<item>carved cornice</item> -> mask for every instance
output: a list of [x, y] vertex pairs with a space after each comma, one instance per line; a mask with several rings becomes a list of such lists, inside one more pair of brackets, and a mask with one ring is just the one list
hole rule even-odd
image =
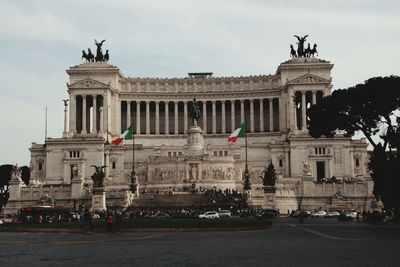
[[108, 84], [106, 84], [90, 78], [86, 78], [86, 79], [81, 80], [72, 84], [67, 84], [68, 89], [111, 89], [110, 85], [110, 81]]
[[251, 91], [252, 92], [246, 91], [237, 91], [229, 92], [229, 94], [222, 92], [167, 92], [156, 92], [140, 93], [136, 92], [134, 93], [120, 92], [119, 95], [120, 100], [127, 100], [156, 101], [170, 100], [171, 101], [175, 100], [184, 101], [191, 101], [195, 97], [198, 101], [209, 100], [223, 100], [227, 101], [232, 100], [250, 99], [271, 98], [281, 98], [281, 89], [273, 89], [275, 90]]
[[306, 74], [304, 75], [299, 77], [291, 80], [287, 82], [288, 85], [297, 84], [305, 85], [316, 84], [328, 84], [328, 86], [331, 82], [331, 79], [327, 79], [311, 74]]
[[66, 70], [67, 74], [72, 75], [77, 75], [85, 74], [83, 75], [94, 74], [116, 74], [120, 76], [122, 78], [124, 77], [123, 73], [120, 71], [118, 67], [102, 62], [91, 62], [89, 63], [85, 63], [72, 67], [71, 66], [69, 70]]

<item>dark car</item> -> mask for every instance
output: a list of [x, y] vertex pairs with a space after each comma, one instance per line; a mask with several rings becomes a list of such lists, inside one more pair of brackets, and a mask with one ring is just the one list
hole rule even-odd
[[278, 215], [278, 211], [274, 209], [264, 209], [254, 215], [256, 218], [261, 219], [265, 218], [266, 219], [270, 219], [274, 218]]

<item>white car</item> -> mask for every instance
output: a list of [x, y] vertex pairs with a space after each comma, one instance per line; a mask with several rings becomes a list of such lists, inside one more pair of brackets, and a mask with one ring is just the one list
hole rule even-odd
[[231, 217], [232, 215], [231, 211], [227, 210], [219, 210], [218, 213], [219, 217]]
[[314, 212], [311, 216], [313, 217], [320, 218], [326, 217], [325, 216], [327, 213], [324, 211], [319, 211], [315, 213]]
[[357, 212], [355, 211], [349, 211], [351, 212], [347, 212], [345, 213], [347, 217], [349, 217], [353, 219], [356, 219], [357, 217]]
[[215, 219], [220, 217], [218, 213], [214, 211], [210, 211], [203, 214], [201, 214], [200, 213], [199, 218], [204, 219]]
[[325, 217], [330, 218], [335, 218], [339, 217], [340, 213], [336, 211], [330, 211], [332, 212], [328, 212], [325, 216]]

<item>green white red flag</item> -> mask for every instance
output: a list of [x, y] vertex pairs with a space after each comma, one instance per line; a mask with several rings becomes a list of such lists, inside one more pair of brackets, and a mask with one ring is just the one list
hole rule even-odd
[[245, 128], [245, 123], [242, 123], [239, 128], [236, 129], [228, 138], [228, 142], [232, 142], [235, 143], [237, 139], [237, 138], [241, 137], [245, 137], [245, 132], [246, 126]]
[[124, 141], [125, 140], [132, 140], [133, 138], [133, 123], [129, 128], [124, 131], [124, 132], [121, 136], [117, 138], [112, 141], [112, 144], [117, 145]]

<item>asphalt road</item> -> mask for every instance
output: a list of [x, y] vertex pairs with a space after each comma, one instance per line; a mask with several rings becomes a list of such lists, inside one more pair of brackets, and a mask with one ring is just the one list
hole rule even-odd
[[369, 225], [362, 223], [340, 222], [330, 219], [307, 219], [303, 224], [299, 224], [296, 220], [288, 218], [278, 218], [271, 229], [255, 231], [215, 232], [202, 232], [130, 233], [112, 234], [98, 233], [90, 235], [76, 234], [46, 233], [0, 233], [0, 266], [287, 266], [381, 266], [400, 266], [400, 225]]

